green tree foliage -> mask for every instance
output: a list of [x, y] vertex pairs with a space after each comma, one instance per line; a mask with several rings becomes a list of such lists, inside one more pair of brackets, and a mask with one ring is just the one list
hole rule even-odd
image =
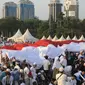
[[43, 35], [48, 36], [49, 34], [49, 22], [47, 21], [41, 21], [41, 23], [39, 23], [39, 27], [37, 29], [37, 37], [41, 38]]
[[[18, 29], [20, 29], [23, 34], [26, 30], [28, 28], [29, 30], [32, 34], [33, 35], [39, 38], [41, 38], [44, 34], [47, 38], [49, 34], [50, 36], [50, 31], [49, 33], [50, 29], [49, 24], [49, 20], [45, 21], [37, 19], [38, 18], [33, 19], [29, 19], [25, 21], [22, 21], [17, 19], [13, 17], [9, 17], [1, 19], [0, 20], [0, 34], [2, 33], [5, 35], [3, 36], [9, 37], [9, 35], [11, 36], [15, 34]], [[63, 18], [63, 13], [60, 13], [57, 17], [57, 19], [55, 23], [52, 19], [51, 24], [51, 30], [52, 36], [57, 35], [59, 37], [62, 35], [64, 35], [65, 38], [68, 34], [69, 35], [72, 37], [75, 35], [77, 35], [79, 37], [83, 34], [85, 37], [85, 19], [83, 20], [74, 19], [67, 17], [68, 18], [64, 17]]]

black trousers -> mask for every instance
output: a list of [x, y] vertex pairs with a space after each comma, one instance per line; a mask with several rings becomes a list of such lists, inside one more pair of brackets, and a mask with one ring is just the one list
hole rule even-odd
[[49, 72], [49, 70], [44, 70], [45, 73], [48, 78]]
[[2, 85], [2, 82], [0, 80], [0, 85]]

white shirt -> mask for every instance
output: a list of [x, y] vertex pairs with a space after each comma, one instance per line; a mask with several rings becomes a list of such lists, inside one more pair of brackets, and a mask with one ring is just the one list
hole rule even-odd
[[[2, 80], [2, 85], [6, 85], [6, 75]], [[13, 77], [11, 75], [9, 80], [10, 84], [11, 85], [13, 84]]]
[[17, 64], [14, 68], [18, 70], [19, 72], [20, 70], [20, 68]]
[[50, 83], [49, 85], [54, 85]]
[[81, 77], [85, 82], [85, 78], [80, 74], [83, 72], [80, 71], [74, 74], [77, 78], [80, 76], [81, 76]]
[[37, 74], [36, 73], [36, 68], [34, 68], [33, 65], [30, 69], [32, 73], [33, 79], [36, 79]]
[[68, 79], [66, 83], [66, 85], [76, 85], [77, 83], [76, 79], [73, 79], [72, 81], [72, 77], [68, 77]]
[[77, 76], [76, 77], [80, 76], [81, 72], [82, 71], [79, 71], [73, 75]]
[[52, 69], [53, 71], [55, 67], [56, 68], [59, 69], [61, 66], [62, 68], [62, 66], [58, 60], [56, 57], [52, 67]]
[[85, 57], [84, 56], [80, 54], [78, 57], [79, 60], [81, 57]]
[[66, 67], [67, 65], [67, 60], [64, 58], [63, 57], [60, 61], [61, 64]]
[[[61, 75], [61, 73], [58, 74], [56, 74], [56, 79], [58, 83], [58, 85], [66, 85], [66, 81], [67, 81], [67, 75], [64, 74]], [[61, 76], [60, 75], [61, 75]], [[60, 77], [59, 76], [60, 76]], [[59, 78], [58, 77], [59, 77]], [[57, 79], [58, 78], [58, 79]]]
[[27, 79], [28, 77], [29, 70], [26, 66], [24, 69], [24, 78]]
[[21, 83], [20, 85], [27, 85], [25, 83]]
[[70, 85], [77, 85], [77, 83], [76, 79], [75, 79], [71, 81], [72, 84]]
[[43, 66], [44, 70], [49, 70], [50, 61], [45, 59], [43, 62]]

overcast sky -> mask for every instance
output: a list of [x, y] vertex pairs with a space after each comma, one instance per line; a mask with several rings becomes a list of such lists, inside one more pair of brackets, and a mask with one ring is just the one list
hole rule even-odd
[[[47, 20], [49, 15], [49, 10], [48, 5], [50, 1], [51, 0], [32, 0], [30, 1], [34, 2], [35, 8], [35, 15], [41, 19], [43, 20]], [[80, 19], [84, 19], [85, 17], [85, 0], [79, 0], [79, 6], [80, 4], [79, 9], [79, 17]], [[9, 1], [13, 1], [17, 3], [18, 3], [19, 0], [0, 0], [0, 17], [2, 17], [2, 7], [4, 3]], [[63, 2], [63, 0], [60, 1]]]

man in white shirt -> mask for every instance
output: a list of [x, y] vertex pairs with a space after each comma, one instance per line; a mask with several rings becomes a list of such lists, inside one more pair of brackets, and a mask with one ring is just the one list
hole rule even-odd
[[78, 57], [78, 59], [82, 57], [84, 57], [83, 52], [84, 51], [80, 51], [80, 53]]
[[11, 72], [7, 72], [5, 77], [3, 77], [2, 81], [2, 85], [13, 85], [13, 78], [10, 73]]
[[20, 71], [20, 67], [18, 62], [16, 62], [16, 66], [14, 68], [18, 70], [19, 71]]
[[27, 85], [25, 83], [21, 83], [20, 85]]
[[50, 62], [48, 59], [48, 56], [45, 56], [45, 60], [43, 62], [43, 68], [46, 72], [47, 71], [49, 70]]
[[37, 77], [36, 70], [37, 64], [35, 63], [33, 63], [32, 67], [30, 69], [32, 73], [33, 79], [36, 80], [36, 75]]
[[58, 72], [60, 67], [62, 67], [61, 63], [60, 65], [59, 57], [55, 57], [55, 59], [52, 67], [53, 73], [53, 78], [56, 79], [56, 75]]
[[27, 64], [25, 64], [24, 73], [25, 84], [28, 85], [30, 85], [30, 80], [28, 76], [29, 73], [29, 69]]
[[58, 57], [55, 57], [54, 64], [53, 62], [52, 70], [54, 70], [54, 68], [60, 69], [59, 68], [63, 66], [61, 65]]
[[45, 73], [48, 79], [50, 67], [50, 61], [48, 60], [48, 56], [45, 56], [45, 60], [43, 62], [43, 68]]
[[65, 56], [63, 56], [60, 60], [60, 64], [64, 67], [68, 66], [67, 65], [67, 61]]
[[61, 85], [66, 85], [67, 77], [67, 75], [62, 72], [64, 72], [64, 68], [62, 67], [59, 68], [59, 72], [60, 73], [56, 74], [56, 80], [58, 83], [56, 84]]
[[81, 85], [85, 80], [84, 75], [85, 77], [85, 71], [83, 70], [81, 71], [79, 71], [73, 75], [77, 76], [76, 77], [77, 81], [77, 85]]

